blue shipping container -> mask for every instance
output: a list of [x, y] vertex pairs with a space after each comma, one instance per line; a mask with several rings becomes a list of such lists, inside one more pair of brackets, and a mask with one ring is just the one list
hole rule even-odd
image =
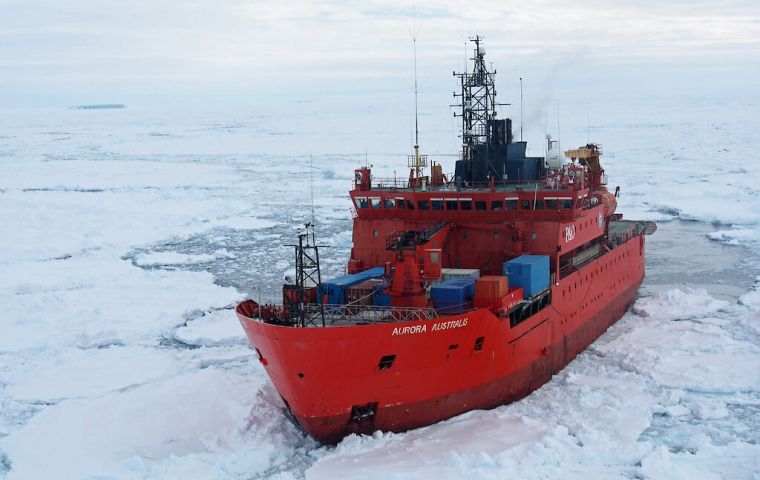
[[335, 279], [323, 281], [318, 291], [317, 303], [321, 304], [323, 295], [327, 294], [328, 297], [327, 304], [345, 304], [344, 293], [344, 289], [374, 278], [378, 278], [383, 276], [385, 272], [383, 267], [375, 267], [358, 273], [342, 276]]
[[377, 306], [381, 306], [385, 307], [390, 306], [390, 295], [384, 292], [384, 285], [379, 284], [374, 287], [373, 292], [373, 305]]
[[530, 297], [544, 290], [549, 287], [549, 257], [540, 255], [524, 255], [508, 261], [503, 264], [502, 274], [508, 276], [510, 288], [523, 288], [524, 299]]
[[460, 305], [472, 300], [474, 296], [475, 286], [475, 281], [471, 278], [453, 278], [437, 284], [431, 288], [430, 295], [436, 308], [442, 308], [438, 306], [444, 306]]

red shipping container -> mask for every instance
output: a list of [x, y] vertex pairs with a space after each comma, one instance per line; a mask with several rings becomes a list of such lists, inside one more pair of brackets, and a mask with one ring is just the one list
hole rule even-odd
[[501, 305], [501, 300], [508, 292], [508, 282], [506, 276], [483, 276], [476, 280], [475, 290], [474, 305], [477, 308], [489, 308], [498, 309]]

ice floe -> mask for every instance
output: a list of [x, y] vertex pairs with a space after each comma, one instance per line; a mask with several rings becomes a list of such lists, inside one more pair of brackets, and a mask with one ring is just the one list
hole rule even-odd
[[168, 251], [162, 252], [147, 252], [136, 255], [135, 260], [136, 265], [141, 266], [189, 265], [192, 264], [207, 263], [222, 258], [230, 259], [235, 257], [233, 254], [224, 249], [220, 249], [208, 254], [185, 254], [177, 252]]
[[186, 325], [179, 327], [174, 334], [174, 338], [188, 345], [201, 346], [214, 346], [247, 345], [248, 341], [246, 337], [241, 334], [241, 327], [235, 315], [231, 309], [224, 309], [209, 312], [198, 318], [188, 321]]

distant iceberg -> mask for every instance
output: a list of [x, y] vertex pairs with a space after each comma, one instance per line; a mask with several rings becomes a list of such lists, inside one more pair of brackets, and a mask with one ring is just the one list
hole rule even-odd
[[126, 104], [86, 104], [82, 105], [76, 105], [69, 108], [76, 109], [88, 110], [91, 109], [122, 109], [126, 108]]

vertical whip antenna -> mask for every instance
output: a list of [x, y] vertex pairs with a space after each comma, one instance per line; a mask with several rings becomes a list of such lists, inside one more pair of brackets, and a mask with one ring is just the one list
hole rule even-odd
[[418, 90], [417, 67], [416, 42], [417, 31], [416, 33], [416, 14], [415, 12], [413, 23], [413, 46], [414, 68], [414, 83], [415, 105], [415, 143], [414, 147], [416, 152], [419, 147], [419, 142], [418, 138], [419, 134], [418, 127]]
[[558, 103], [557, 105], [557, 133], [558, 147], [560, 152], [562, 151], [561, 148], [561, 143], [560, 122], [560, 108]]
[[523, 139], [523, 86], [522, 77], [520, 77], [520, 131], [520, 140], [522, 143]]
[[416, 7], [413, 3], [413, 29], [412, 33], [413, 47], [414, 77], [414, 103], [415, 113], [414, 128], [415, 132], [414, 143], [414, 154], [409, 156], [408, 165], [412, 170], [410, 174], [410, 181], [413, 175], [415, 182], [422, 177], [422, 169], [427, 166], [427, 155], [420, 155], [419, 150], [418, 98], [417, 60], [416, 49], [416, 39], [417, 35], [416, 24]]
[[310, 186], [311, 208], [311, 223], [312, 227], [315, 223], [314, 204], [314, 199], [313, 176], [313, 156], [314, 155], [310, 154]]

